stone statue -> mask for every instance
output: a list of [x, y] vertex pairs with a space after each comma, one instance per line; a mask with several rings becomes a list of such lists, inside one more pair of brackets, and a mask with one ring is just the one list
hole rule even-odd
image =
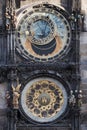
[[70, 94], [71, 93], [69, 100], [70, 105], [75, 106], [76, 102], [76, 99], [74, 94], [72, 90], [71, 90]]
[[13, 85], [12, 83], [12, 85], [13, 97], [13, 105], [14, 109], [18, 109], [19, 105], [19, 101], [20, 91], [21, 84], [18, 84], [15, 88]]

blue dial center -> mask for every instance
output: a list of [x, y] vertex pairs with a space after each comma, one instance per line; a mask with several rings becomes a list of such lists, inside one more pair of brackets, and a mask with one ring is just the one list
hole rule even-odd
[[39, 39], [45, 38], [50, 34], [51, 30], [51, 28], [48, 22], [42, 19], [37, 21], [36, 20], [33, 24], [32, 22], [32, 27], [31, 28], [34, 32], [34, 38], [38, 40]]

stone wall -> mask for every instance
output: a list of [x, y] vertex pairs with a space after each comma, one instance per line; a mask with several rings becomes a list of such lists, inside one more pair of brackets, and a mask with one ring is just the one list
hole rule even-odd
[[81, 122], [82, 120], [81, 130], [87, 130], [87, 1], [86, 0], [82, 0], [82, 11], [83, 11], [85, 15], [84, 28], [85, 32], [83, 32], [81, 33], [80, 42], [80, 48], [81, 62], [81, 68], [80, 66], [81, 70], [81, 88], [83, 92], [83, 102], [81, 110]]
[[0, 130], [6, 130], [7, 126], [7, 106], [6, 97], [7, 83], [4, 83], [0, 84]]
[[82, 34], [81, 32], [80, 44], [81, 42], [80, 47], [81, 61], [81, 68], [80, 66], [81, 70], [81, 89], [83, 92], [83, 101], [82, 99], [83, 102], [81, 110], [81, 119], [82, 121], [81, 130], [87, 130], [87, 32], [83, 32]]
[[[81, 130], [87, 130], [87, 31], [86, 33], [87, 27], [87, 7], [86, 9], [87, 3], [86, 3], [87, 1], [86, 0], [82, 0], [82, 10], [84, 10], [85, 14], [85, 32], [83, 32], [81, 33], [80, 42], [80, 54], [81, 58], [80, 63], [81, 63], [80, 67], [81, 73], [81, 89], [83, 92], [83, 103], [81, 109]], [[7, 130], [6, 126], [7, 122], [7, 112], [6, 114], [7, 106], [6, 97], [5, 93], [6, 94], [7, 85], [5, 82], [4, 84], [0, 84], [0, 130]], [[28, 0], [26, 1], [29, 2]], [[42, 0], [37, 0], [40, 1]], [[59, 2], [58, 0], [57, 2]], [[24, 4], [23, 2], [22, 4]]]

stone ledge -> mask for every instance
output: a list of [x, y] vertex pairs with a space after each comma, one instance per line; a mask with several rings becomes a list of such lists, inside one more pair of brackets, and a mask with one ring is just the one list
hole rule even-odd
[[72, 130], [70, 128], [60, 127], [55, 127], [57, 128], [53, 127], [48, 128], [50, 127], [47, 128], [47, 127], [42, 128], [44, 127], [40, 128], [41, 127], [37, 128], [38, 127], [32, 128], [33, 127], [29, 128], [17, 128], [17, 130]]

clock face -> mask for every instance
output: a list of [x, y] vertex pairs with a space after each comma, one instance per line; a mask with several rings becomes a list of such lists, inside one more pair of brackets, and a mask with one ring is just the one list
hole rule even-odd
[[71, 37], [71, 33], [70, 26], [66, 18], [60, 12], [53, 9], [54, 8], [41, 7], [36, 9], [35, 8], [32, 10], [26, 10], [28, 11], [24, 14], [22, 14], [22, 15], [18, 22], [17, 27], [16, 39], [17, 43], [17, 49], [19, 49], [24, 56], [28, 59], [30, 59], [38, 61], [49, 61], [54, 60], [54, 59], [64, 55], [68, 48], [70, 43]]
[[20, 98], [21, 106], [22, 112], [24, 113], [26, 117], [32, 119], [33, 121], [42, 123], [46, 122], [50, 122], [56, 120], [58, 118], [64, 113], [67, 106], [67, 102], [68, 98], [67, 97], [67, 93], [63, 85], [58, 81], [52, 78], [46, 77], [40, 77], [42, 78], [38, 78], [34, 79], [27, 83], [21, 93], [21, 100]]
[[39, 46], [43, 45], [42, 46], [50, 43], [53, 39], [54, 29], [54, 25], [50, 18], [48, 16], [44, 16], [40, 14], [41, 15], [36, 15], [30, 20], [32, 21], [28, 21], [31, 23], [28, 23], [28, 28], [27, 26], [28, 32], [27, 31], [28, 36], [32, 37], [31, 38], [31, 43], [37, 45], [41, 45]]

